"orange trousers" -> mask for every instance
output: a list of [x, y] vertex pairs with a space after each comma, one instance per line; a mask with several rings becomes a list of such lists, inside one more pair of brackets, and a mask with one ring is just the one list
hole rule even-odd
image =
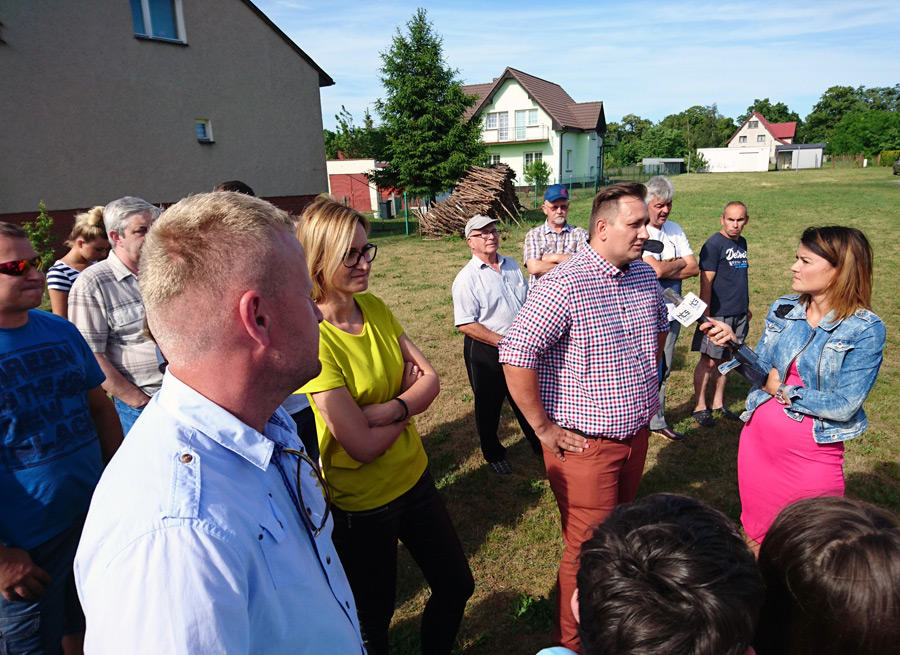
[[579, 653], [580, 647], [575, 619], [570, 602], [576, 588], [576, 576], [581, 546], [592, 534], [595, 527], [604, 521], [617, 505], [632, 502], [635, 498], [641, 479], [648, 446], [649, 431], [645, 426], [632, 438], [625, 440], [598, 439], [589, 441], [589, 448], [581, 453], [565, 453], [566, 461], [559, 460], [544, 447], [544, 458], [549, 481], [560, 511], [563, 537], [565, 544], [557, 580], [556, 621], [552, 642]]

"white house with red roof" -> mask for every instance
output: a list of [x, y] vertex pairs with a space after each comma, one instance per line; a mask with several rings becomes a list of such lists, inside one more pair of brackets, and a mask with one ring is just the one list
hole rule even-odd
[[796, 122], [780, 123], [769, 123], [759, 112], [753, 112], [731, 137], [727, 144], [728, 148], [755, 148], [768, 147], [770, 154], [769, 159], [771, 164], [775, 164], [776, 152], [776, 147], [780, 145], [788, 145], [792, 143], [796, 133]]
[[465, 117], [478, 116], [483, 122], [483, 142], [488, 146], [491, 163], [506, 163], [516, 172], [518, 184], [524, 185], [524, 167], [537, 159], [548, 163], [551, 173], [551, 182], [583, 184], [592, 183], [600, 174], [603, 137], [606, 132], [606, 121], [602, 102], [577, 103], [559, 85], [507, 67], [501, 76], [489, 83], [464, 86], [463, 90], [470, 95], [478, 95], [478, 100]]

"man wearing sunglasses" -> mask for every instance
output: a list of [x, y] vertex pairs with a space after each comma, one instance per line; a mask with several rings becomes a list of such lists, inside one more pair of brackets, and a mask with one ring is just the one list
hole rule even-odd
[[528, 288], [523, 275], [514, 259], [504, 257], [498, 254], [500, 233], [497, 229], [497, 219], [477, 214], [468, 221], [465, 227], [466, 240], [473, 257], [456, 277], [452, 289], [456, 327], [464, 334], [464, 358], [469, 381], [473, 390], [475, 421], [483, 455], [493, 473], [500, 475], [511, 475], [511, 468], [506, 457], [506, 449], [499, 441], [497, 433], [503, 401], [507, 397], [522, 430], [535, 453], [542, 453], [540, 442], [534, 432], [509, 395], [499, 357], [497, 345], [524, 304]]
[[319, 374], [318, 322], [323, 317], [310, 297], [312, 286], [303, 252], [288, 215], [263, 200], [231, 191], [189, 196], [165, 211], [147, 238], [140, 265], [140, 280], [149, 326], [169, 361], [163, 384], [137, 421], [123, 448], [105, 472], [94, 494], [75, 564], [76, 580], [88, 622], [85, 650], [94, 654], [287, 653], [364, 653], [354, 599], [334, 546], [326, 487], [317, 468], [304, 451], [293, 421], [280, 405], [286, 396]]
[[0, 652], [32, 653], [58, 652], [64, 637], [76, 647], [84, 630], [84, 617], [75, 597], [72, 567], [83, 519], [102, 468], [122, 442], [122, 432], [113, 407], [100, 386], [105, 377], [79, 331], [66, 320], [36, 309], [42, 301], [44, 282], [41, 263], [25, 233], [19, 226], [0, 222], [0, 597]]
[[103, 387], [114, 399], [115, 407], [126, 435], [150, 398], [160, 387], [162, 376], [158, 366], [156, 347], [144, 330], [144, 309], [137, 274], [144, 239], [159, 214], [159, 209], [139, 198], [125, 197], [108, 204], [104, 209], [104, 222], [113, 248], [107, 259], [87, 268], [74, 283], [69, 295], [69, 318], [78, 328], [89, 344], [106, 378]]

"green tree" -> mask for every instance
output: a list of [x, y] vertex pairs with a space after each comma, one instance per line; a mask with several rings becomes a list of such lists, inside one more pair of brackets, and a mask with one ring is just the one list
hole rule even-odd
[[55, 251], [54, 244], [56, 240], [52, 233], [53, 219], [49, 214], [43, 201], [40, 201], [38, 206], [39, 210], [39, 214], [34, 220], [23, 223], [22, 227], [28, 235], [30, 241], [36, 253], [44, 259], [43, 268], [48, 268], [52, 263]]
[[660, 121], [659, 126], [683, 131], [686, 146], [688, 150], [709, 147], [723, 147], [736, 128], [732, 119], [722, 116], [718, 111], [716, 103], [709, 106], [694, 106], [677, 114], [670, 115]]
[[789, 110], [788, 106], [781, 102], [772, 104], [768, 97], [764, 99], [755, 99], [751, 105], [747, 108], [746, 112], [737, 119], [738, 125], [743, 124], [746, 119], [755, 111], [763, 116], [767, 122], [774, 123], [796, 122], [800, 126], [802, 122], [798, 114]]
[[687, 149], [684, 131], [679, 129], [669, 128], [658, 125], [645, 130], [637, 144], [634, 157], [635, 162], [648, 157], [662, 157], [671, 158], [685, 156]]
[[337, 123], [337, 132], [324, 130], [325, 134], [326, 157], [330, 159], [345, 158], [368, 158], [383, 159], [385, 148], [384, 137], [381, 130], [375, 126], [371, 115], [367, 109], [364, 114], [362, 126], [355, 126], [352, 115], [342, 104], [341, 111], [334, 116]]
[[804, 127], [799, 136], [802, 143], [816, 143], [827, 142], [837, 126], [846, 114], [860, 107], [860, 99], [858, 90], [848, 86], [832, 86], [824, 92], [806, 119]]
[[548, 164], [542, 160], [535, 160], [524, 167], [524, 182], [528, 185], [546, 186], [549, 180], [551, 172]]
[[626, 114], [619, 123], [608, 123], [605, 141], [611, 145], [607, 151], [609, 155], [609, 165], [615, 166], [626, 165], [636, 162], [637, 154], [637, 144], [646, 130], [650, 129], [653, 125], [652, 121], [640, 117], [634, 114]]
[[375, 172], [371, 178], [381, 186], [402, 188], [414, 194], [431, 197], [455, 184], [472, 165], [482, 160], [487, 152], [482, 140], [481, 120], [464, 120], [464, 112], [476, 102], [477, 97], [464, 94], [457, 71], [448, 67], [442, 55], [442, 40], [426, 17], [426, 11], [420, 8], [406, 25], [408, 33], [403, 35], [398, 27], [390, 49], [382, 53], [381, 81], [386, 95], [376, 102], [376, 110], [381, 119], [385, 142], [385, 160], [388, 166]]
[[845, 115], [834, 131], [825, 151], [830, 154], [860, 154], [875, 156], [882, 151], [900, 148], [900, 112], [879, 110], [855, 111]]

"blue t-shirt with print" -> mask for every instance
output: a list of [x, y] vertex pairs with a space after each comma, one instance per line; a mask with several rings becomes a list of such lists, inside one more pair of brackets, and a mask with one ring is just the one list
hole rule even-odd
[[717, 232], [708, 239], [701, 249], [699, 260], [699, 268], [703, 271], [716, 272], [713, 280], [710, 304], [707, 312], [709, 316], [735, 316], [749, 313], [748, 263], [746, 240], [741, 236], [735, 241]]
[[60, 317], [38, 310], [30, 310], [27, 325], [11, 329], [0, 328], [0, 500], [0, 541], [7, 546], [30, 549], [58, 535], [87, 511], [93, 491], [102, 471], [102, 459], [94, 423], [88, 409], [88, 391], [100, 385], [105, 377], [88, 345], [75, 326]]

